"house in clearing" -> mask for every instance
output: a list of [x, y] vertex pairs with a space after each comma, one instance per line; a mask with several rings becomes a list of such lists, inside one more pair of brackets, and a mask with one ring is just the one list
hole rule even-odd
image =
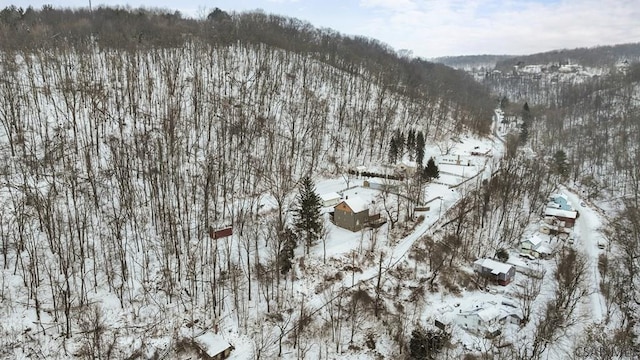
[[572, 207], [568, 200], [567, 196], [560, 194], [555, 194], [550, 197], [550, 201], [548, 202], [544, 212], [544, 216], [552, 221], [554, 225], [558, 226], [558, 231], [562, 233], [563, 228], [573, 228], [573, 227], [578, 216], [578, 212]]
[[575, 224], [576, 219], [578, 215], [577, 211], [573, 210], [565, 210], [552, 207], [547, 207], [544, 212], [544, 216], [553, 218], [559, 223], [559, 227], [568, 228], [573, 228]]
[[490, 259], [477, 259], [473, 265], [474, 271], [498, 284], [505, 286], [509, 284], [514, 279], [515, 275], [515, 266], [507, 264]]
[[462, 311], [455, 317], [455, 323], [462, 328], [472, 333], [483, 335], [489, 337], [497, 335], [501, 332], [501, 323], [500, 325], [501, 314], [500, 310], [494, 306], [489, 307], [484, 307], [466, 311]]
[[355, 232], [364, 228], [369, 222], [369, 211], [368, 204], [362, 200], [357, 198], [348, 198], [347, 198], [334, 207], [333, 220], [335, 225]]
[[520, 249], [521, 253], [528, 254], [537, 258], [544, 258], [548, 257], [551, 253], [551, 251], [547, 244], [545, 244], [541, 238], [537, 236], [534, 236], [525, 240], [520, 243]]
[[337, 205], [340, 201], [341, 197], [338, 193], [334, 192], [330, 192], [332, 193], [328, 193], [322, 194], [320, 195], [321, 203], [323, 207], [329, 207]]

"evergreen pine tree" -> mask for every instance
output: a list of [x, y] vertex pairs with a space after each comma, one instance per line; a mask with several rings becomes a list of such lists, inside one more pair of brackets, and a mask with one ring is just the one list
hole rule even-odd
[[399, 153], [398, 145], [395, 136], [391, 138], [389, 150], [389, 162], [393, 164], [394, 163], [396, 162], [398, 155], [398, 151]]
[[309, 254], [309, 250], [321, 236], [323, 227], [321, 211], [321, 199], [316, 193], [313, 181], [307, 176], [302, 179], [300, 191], [297, 200], [297, 206], [294, 210], [294, 228], [299, 238], [304, 239], [306, 248], [306, 253]]
[[[509, 106], [509, 99], [505, 96], [504, 95], [500, 101], [500, 107], [503, 111], [504, 110]], [[528, 109], [528, 104], [527, 107]]]
[[435, 359], [441, 351], [450, 341], [451, 335], [448, 333], [441, 330], [426, 330], [419, 326], [413, 330], [409, 345], [410, 351], [410, 359], [428, 360]]
[[296, 245], [296, 235], [290, 227], [286, 227], [278, 236], [282, 236], [283, 237], [281, 242], [282, 246], [279, 253], [278, 262], [281, 274], [286, 275], [292, 267], [292, 260], [294, 256], [294, 252]]
[[427, 163], [427, 166], [423, 169], [422, 174], [423, 179], [426, 181], [431, 181], [431, 180], [439, 178], [439, 169], [437, 165], [436, 166], [435, 161], [433, 157], [431, 157]]
[[559, 150], [554, 153], [553, 160], [554, 161], [553, 166], [553, 172], [558, 175], [562, 178], [568, 177], [569, 170], [569, 166], [565, 152], [563, 150]]
[[413, 129], [410, 129], [407, 136], [406, 147], [407, 145], [407, 150], [409, 153], [409, 160], [413, 160], [416, 151], [415, 146], [416, 145], [415, 132]]
[[425, 148], [425, 141], [424, 136], [422, 131], [421, 131], [417, 133], [416, 142], [416, 160], [418, 167], [422, 167], [423, 163]]
[[531, 123], [531, 115], [529, 107], [527, 102], [523, 105], [522, 116], [522, 123], [520, 127], [519, 143], [522, 147], [527, 142], [529, 134], [529, 130]]
[[417, 328], [413, 330], [409, 345], [410, 351], [410, 355], [411, 359], [427, 359], [428, 350], [427, 347], [427, 336], [425, 332], [421, 327], [417, 327]]
[[399, 158], [402, 158], [404, 152], [405, 146], [405, 141], [404, 134], [398, 129], [396, 129], [394, 135], [395, 141], [398, 151], [397, 153]]

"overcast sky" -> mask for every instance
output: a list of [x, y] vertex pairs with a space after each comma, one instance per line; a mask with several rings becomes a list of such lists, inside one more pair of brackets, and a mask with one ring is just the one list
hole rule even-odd
[[[208, 0], [92, 0], [92, 6], [107, 5], [156, 7], [181, 11], [186, 16], [201, 17], [217, 7], [229, 12], [261, 9], [265, 12], [294, 17], [307, 21], [317, 27], [327, 27], [349, 35], [361, 35], [377, 39], [388, 44], [397, 50], [404, 49], [412, 51], [413, 55], [428, 58], [453, 55], [494, 54], [527, 54], [557, 49], [607, 45], [640, 41], [640, 0]], [[89, 0], [0, 0], [2, 7], [11, 5], [40, 8], [44, 4], [51, 4], [55, 7], [89, 7]]]

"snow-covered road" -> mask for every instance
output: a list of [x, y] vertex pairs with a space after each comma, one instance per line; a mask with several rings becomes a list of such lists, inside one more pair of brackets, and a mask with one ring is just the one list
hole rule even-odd
[[578, 210], [579, 216], [574, 227], [574, 232], [576, 241], [574, 245], [581, 250], [588, 256], [590, 265], [590, 278], [592, 281], [590, 285], [590, 296], [589, 298], [592, 310], [591, 312], [593, 322], [598, 323], [606, 316], [606, 305], [605, 300], [600, 291], [600, 285], [601, 277], [598, 268], [599, 255], [603, 250], [598, 249], [598, 243], [606, 243], [606, 239], [603, 235], [600, 230], [602, 226], [602, 217], [593, 209], [587, 206], [581, 206], [583, 203], [578, 194], [563, 188], [563, 193], [567, 195], [569, 201], [573, 208]]

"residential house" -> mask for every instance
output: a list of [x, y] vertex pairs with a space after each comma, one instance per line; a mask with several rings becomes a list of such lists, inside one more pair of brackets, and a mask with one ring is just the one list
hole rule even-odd
[[539, 277], [544, 274], [544, 266], [543, 266], [537, 262], [530, 261], [526, 261], [524, 258], [520, 257], [510, 256], [506, 263], [509, 265], [514, 265], [516, 272], [519, 272], [529, 276], [534, 276]]
[[501, 285], [505, 286], [509, 284], [514, 279], [515, 275], [515, 266], [507, 264], [490, 259], [479, 259], [474, 262], [473, 266], [474, 270], [480, 274]]
[[501, 323], [500, 325], [501, 313], [498, 307], [492, 306], [486, 307], [479, 307], [472, 310], [466, 311], [461, 310], [454, 320], [457, 325], [469, 332], [490, 337], [497, 335], [501, 332]]
[[550, 196], [550, 200], [547, 205], [547, 207], [558, 208], [556, 209], [566, 210], [570, 210], [568, 211], [574, 210], [570, 203], [569, 205], [568, 196], [561, 194], [554, 194]]
[[357, 198], [348, 198], [347, 198], [334, 207], [333, 220], [335, 225], [355, 232], [364, 228], [369, 222], [369, 211], [368, 204], [362, 200]]
[[[558, 227], [558, 232], [563, 232], [563, 228], [571, 228], [574, 226], [576, 218], [578, 217], [578, 212], [569, 204], [568, 199], [564, 194], [554, 194], [550, 196], [550, 200], [545, 209], [544, 216], [546, 217], [545, 221], [550, 224]], [[550, 218], [552, 221], [546, 220]]]
[[551, 207], [546, 207], [544, 214], [545, 217], [551, 217], [555, 219], [557, 223], [558, 228], [573, 228], [576, 220], [578, 216], [578, 212], [574, 210], [567, 210], [559, 209]]
[[319, 195], [323, 207], [331, 207], [336, 205], [340, 203], [341, 197], [338, 193], [334, 192], [330, 192], [332, 193], [327, 193]]
[[541, 238], [537, 236], [534, 236], [525, 240], [520, 243], [520, 249], [521, 253], [527, 254], [532, 256], [536, 258], [544, 258], [548, 257], [551, 253], [551, 251], [547, 244], [543, 242]]

